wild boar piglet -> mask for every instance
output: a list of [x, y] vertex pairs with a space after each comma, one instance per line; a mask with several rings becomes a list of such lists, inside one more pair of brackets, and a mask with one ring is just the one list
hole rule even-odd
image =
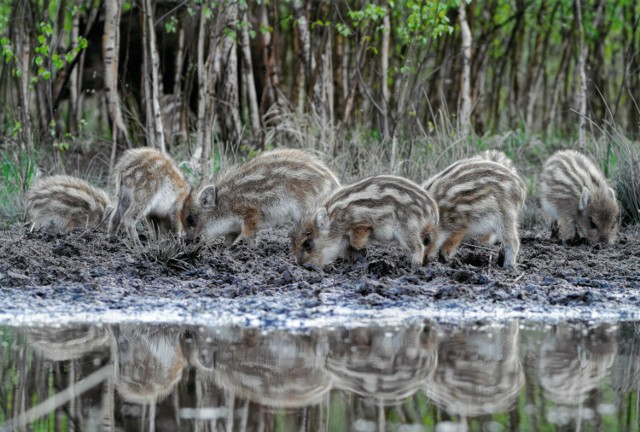
[[515, 172], [517, 172], [515, 168], [512, 160], [503, 152], [499, 150], [492, 149], [490, 150], [486, 150], [480, 153], [471, 159], [486, 160], [495, 162], [500, 164], [510, 169]]
[[257, 231], [266, 225], [277, 225], [299, 221], [315, 210], [332, 191], [340, 185], [333, 172], [324, 163], [314, 156], [303, 151], [292, 149], [279, 149], [262, 154], [244, 164], [231, 168], [220, 176], [214, 184], [202, 188], [189, 203], [183, 214], [183, 222], [189, 238], [201, 237], [208, 241], [224, 235], [226, 245], [231, 245], [243, 237], [254, 243]]
[[27, 216], [32, 229], [48, 229], [60, 232], [66, 232], [78, 228], [97, 227], [112, 210], [110, 196], [103, 190], [95, 187], [81, 179], [64, 175], [55, 175], [37, 179], [32, 185], [27, 196]]
[[440, 211], [440, 222], [427, 252], [428, 258], [435, 258], [437, 254], [441, 262], [445, 262], [454, 255], [461, 242], [466, 239], [476, 239], [485, 243], [501, 242], [502, 246], [498, 262], [506, 268], [515, 266], [520, 245], [518, 230], [518, 218], [526, 196], [526, 189], [523, 182], [513, 169], [495, 161], [474, 157], [457, 161], [425, 182], [422, 186], [434, 196]]
[[619, 209], [615, 193], [601, 172], [591, 160], [581, 153], [571, 150], [565, 150], [554, 153], [545, 163], [540, 176], [540, 199], [541, 207], [552, 221], [552, 236], [559, 236], [564, 241], [570, 241], [582, 237], [593, 243], [598, 242], [609, 245], [616, 241]]
[[438, 208], [430, 194], [410, 180], [400, 177], [388, 175], [381, 175], [368, 178], [342, 188], [334, 192], [316, 212], [314, 216], [298, 224], [291, 233], [292, 249], [299, 264], [310, 263], [322, 267], [341, 257], [345, 257], [366, 247], [369, 242], [385, 244], [391, 242], [397, 243], [409, 253], [413, 268], [423, 264], [425, 247], [432, 241], [433, 231], [438, 222]]
[[174, 161], [166, 154], [150, 148], [140, 148], [126, 151], [115, 166], [115, 173], [117, 196], [117, 206], [111, 218], [109, 231], [111, 236], [115, 236], [123, 223], [132, 241], [140, 245], [136, 224], [141, 218], [146, 217], [155, 227], [159, 232], [166, 233], [170, 231], [180, 238], [184, 233], [181, 214], [186, 201], [190, 200], [190, 188]]

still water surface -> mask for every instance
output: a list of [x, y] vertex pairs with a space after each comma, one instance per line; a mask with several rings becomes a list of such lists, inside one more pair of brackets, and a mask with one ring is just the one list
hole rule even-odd
[[526, 322], [446, 324], [427, 321], [403, 327], [346, 329], [342, 328], [316, 329], [305, 333], [217, 327], [212, 328], [157, 325], [78, 325], [70, 327], [0, 327], [0, 409], [0, 430], [75, 431], [433, 431], [639, 431], [640, 348], [640, 323], [599, 324], [567, 323], [548, 325]]

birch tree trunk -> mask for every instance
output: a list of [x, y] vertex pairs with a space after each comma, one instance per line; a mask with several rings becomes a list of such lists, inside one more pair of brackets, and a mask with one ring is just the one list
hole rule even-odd
[[223, 29], [229, 28], [237, 31], [238, 3], [230, 2], [224, 5], [221, 25], [217, 27], [219, 38], [218, 49], [216, 53], [216, 61], [221, 61], [221, 68], [217, 80], [219, 84], [219, 94], [217, 100], [217, 110], [220, 119], [224, 119], [224, 124], [221, 131], [221, 137], [227, 148], [234, 152], [238, 149], [242, 128], [239, 110], [239, 101], [237, 65], [237, 50], [235, 41], [224, 33]]
[[[163, 121], [160, 105], [160, 101], [163, 92], [162, 85], [159, 75], [159, 70], [160, 66], [153, 15], [153, 9], [151, 0], [144, 0], [143, 7], [143, 12], [146, 17], [148, 37], [143, 43], [148, 44], [148, 52], [151, 62], [151, 109], [153, 117], [152, 123], [154, 140], [156, 148], [162, 152], [166, 151]], [[145, 80], [150, 77], [145, 76]]]
[[299, 69], [297, 73], [297, 99], [296, 104], [298, 113], [304, 112], [304, 107], [307, 101], [305, 100], [306, 92], [305, 90], [313, 68], [312, 62], [310, 37], [309, 28], [305, 5], [303, 0], [294, 0], [293, 7], [299, 46], [300, 60], [299, 65]]
[[[260, 105], [260, 113], [264, 114], [268, 106], [278, 103], [278, 93], [277, 93], [279, 82], [278, 66], [275, 57], [275, 49], [273, 45], [273, 38], [270, 31], [262, 32], [263, 46], [262, 59], [266, 72], [264, 87]], [[266, 29], [270, 28], [269, 21], [268, 11], [266, 2], [262, 2], [260, 16], [260, 21], [262, 28]]]
[[471, 93], [471, 56], [472, 36], [466, 16], [466, 1], [462, 0], [459, 6], [459, 20], [461, 31], [462, 49], [462, 61], [461, 86], [460, 96], [461, 102], [459, 124], [461, 137], [465, 138], [469, 135], [471, 128], [471, 112], [472, 108]]
[[577, 0], [575, 1], [578, 32], [578, 44], [579, 48], [578, 57], [578, 62], [577, 66], [579, 77], [579, 86], [576, 95], [576, 103], [578, 107], [578, 127], [579, 137], [578, 141], [580, 150], [584, 151], [586, 144], [586, 121], [587, 109], [586, 105], [587, 89], [587, 81], [585, 67], [587, 52], [584, 42], [584, 34], [582, 18], [581, 0]]
[[260, 120], [257, 97], [253, 72], [253, 68], [251, 56], [249, 32], [248, 29], [248, 18], [247, 7], [246, 3], [241, 8], [241, 20], [243, 23], [240, 33], [241, 38], [243, 67], [244, 65], [243, 75], [247, 92], [249, 107], [249, 115], [251, 123], [252, 131], [254, 137], [258, 135], [260, 131]]
[[198, 101], [197, 124], [196, 136], [197, 146], [196, 152], [200, 149], [201, 155], [201, 186], [208, 182], [209, 178], [209, 159], [208, 142], [206, 142], [206, 130], [213, 126], [206, 124], [206, 121], [208, 108], [213, 102], [209, 100], [207, 88], [207, 73], [205, 67], [204, 52], [205, 32], [207, 25], [204, 10], [204, 5], [201, 5], [200, 14], [197, 49], [197, 66], [198, 88]]
[[[68, 121], [67, 125], [68, 129], [71, 134], [77, 134], [78, 130], [79, 114], [79, 81], [80, 83], [79, 77], [80, 63], [70, 71], [69, 84], [69, 89], [70, 93]], [[78, 45], [80, 17], [79, 13], [75, 13], [72, 18], [71, 41], [71, 46], [74, 47]]]
[[118, 88], [119, 29], [121, 12], [121, 0], [105, 0], [105, 19], [103, 39], [103, 58], [105, 69], [104, 76], [106, 101], [112, 129], [112, 147], [110, 159], [110, 174], [111, 176], [115, 163], [118, 142], [125, 142], [129, 146], [128, 132], [123, 118]]
[[145, 109], [145, 122], [146, 144], [148, 147], [157, 148], [155, 140], [154, 127], [154, 121], [152, 103], [152, 98], [151, 81], [149, 78], [150, 63], [148, 38], [148, 25], [146, 17], [146, 1], [143, 0], [143, 10], [141, 22], [142, 42], [142, 66], [141, 81], [143, 92], [143, 101]]
[[[389, 11], [383, 16], [383, 21], [381, 55], [381, 86], [382, 100], [381, 102], [382, 114], [383, 136], [384, 140], [389, 139], [389, 126], [388, 109], [390, 96], [388, 82], [389, 60], [390, 37], [391, 29]], [[393, 155], [391, 159], [395, 159]]]
[[[23, 26], [13, 26], [14, 33], [13, 38], [16, 45], [16, 52], [18, 60], [18, 67], [21, 73], [18, 79], [19, 118], [21, 123], [21, 140], [20, 149], [22, 154], [26, 156], [26, 166], [22, 181], [22, 192], [26, 193], [28, 185], [27, 183], [31, 160], [31, 154], [33, 146], [32, 135], [32, 125], [30, 113], [30, 102], [29, 83], [31, 79], [30, 69], [31, 61], [31, 42], [30, 38], [31, 30], [28, 18], [23, 20]], [[27, 16], [28, 2], [19, 2], [19, 6], [16, 9], [15, 17], [22, 17]]]

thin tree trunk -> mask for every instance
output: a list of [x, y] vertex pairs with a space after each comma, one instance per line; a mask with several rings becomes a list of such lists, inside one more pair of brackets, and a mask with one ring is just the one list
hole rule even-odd
[[636, 56], [634, 53], [634, 45], [638, 31], [638, 28], [640, 24], [640, 15], [636, 16], [634, 12], [635, 10], [633, 5], [631, 5], [628, 10], [628, 15], [631, 15], [633, 24], [631, 29], [631, 33], [625, 52], [623, 59], [623, 74], [617, 94], [613, 112], [613, 119], [616, 119], [620, 105], [621, 98], [625, 88], [629, 90], [629, 75], [633, 67], [634, 63], [636, 63]]
[[163, 114], [163, 123], [166, 130], [166, 134], [165, 138], [168, 149], [172, 148], [179, 137], [187, 138], [188, 130], [188, 126], [186, 123], [185, 106], [188, 106], [188, 101], [183, 102], [181, 88], [182, 84], [184, 56], [185, 32], [184, 28], [181, 24], [178, 31], [178, 44], [175, 61], [174, 82], [172, 93], [170, 96], [169, 106], [173, 107], [173, 110], [167, 111], [165, 106], [161, 107]]
[[309, 63], [310, 49], [310, 41], [307, 40], [308, 36], [308, 23], [306, 17], [306, 12], [300, 0], [296, 0], [293, 5], [294, 9], [294, 14], [296, 26], [292, 28], [293, 36], [293, 52], [298, 54], [298, 59], [296, 63], [296, 71], [294, 80], [293, 99], [293, 104], [295, 107], [296, 113], [301, 114], [304, 112], [306, 103], [305, 98], [306, 94], [307, 78], [310, 73], [307, 68]]
[[[277, 90], [279, 83], [278, 65], [276, 61], [275, 50], [273, 43], [273, 38], [271, 32], [266, 31], [261, 34], [263, 41], [262, 61], [266, 71], [264, 85], [260, 106], [260, 118], [269, 106], [277, 103]], [[269, 19], [267, 6], [267, 2], [262, 2], [260, 10], [260, 23], [263, 28], [269, 29]]]
[[122, 115], [121, 104], [118, 89], [118, 66], [119, 44], [119, 29], [121, 13], [121, 0], [105, 0], [105, 19], [103, 39], [103, 58], [105, 69], [104, 75], [105, 87], [105, 93], [112, 130], [112, 147], [110, 159], [110, 175], [112, 174], [115, 163], [117, 147], [118, 143], [124, 141], [129, 147], [128, 132]]
[[461, 101], [460, 116], [460, 134], [464, 139], [469, 135], [471, 128], [471, 112], [472, 108], [471, 93], [471, 55], [472, 37], [469, 25], [466, 18], [466, 1], [461, 1], [459, 7], [459, 19], [461, 31], [462, 47], [462, 62], [461, 87], [460, 97]]
[[566, 76], [568, 68], [570, 53], [570, 39], [567, 35], [563, 48], [563, 55], [558, 72], [554, 80], [552, 100], [549, 112], [547, 127], [547, 135], [550, 135], [556, 123], [556, 116], [559, 100], [561, 88], [560, 83], [564, 74]]
[[213, 102], [209, 99], [207, 80], [207, 72], [208, 68], [205, 68], [204, 51], [206, 20], [204, 10], [204, 4], [200, 9], [200, 14], [197, 49], [197, 66], [198, 88], [198, 102], [196, 147], [201, 151], [201, 161], [200, 184], [201, 186], [207, 183], [209, 179], [209, 144], [206, 140], [207, 130], [214, 126], [206, 123], [208, 108]]
[[[533, 129], [535, 118], [535, 105], [541, 93], [539, 88], [545, 85], [545, 77], [546, 55], [554, 23], [554, 19], [561, 3], [558, 0], [554, 5], [550, 15], [546, 20], [548, 24], [538, 30], [540, 36], [536, 41], [534, 52], [534, 61], [531, 67], [533, 70], [535, 64], [535, 73], [532, 74], [532, 78], [524, 82], [533, 82], [530, 88], [526, 119], [526, 129], [530, 131]], [[547, 15], [544, 8], [542, 6], [539, 12], [539, 19], [541, 26]], [[538, 127], [543, 126], [544, 120], [538, 122]], [[547, 102], [543, 96], [543, 103]]]
[[[79, 71], [80, 69], [79, 64], [70, 70], [69, 85], [70, 96], [69, 101], [69, 109], [67, 126], [69, 133], [75, 135], [78, 133], [79, 107], [79, 81]], [[78, 45], [80, 16], [79, 13], [75, 13], [72, 18], [72, 22], [70, 46], [74, 47]]]
[[151, 80], [149, 79], [150, 61], [148, 38], [148, 25], [146, 9], [146, 0], [142, 1], [143, 11], [141, 19], [142, 42], [142, 70], [141, 79], [143, 90], [143, 95], [145, 111], [145, 120], [146, 143], [148, 147], [157, 148], [156, 143], [156, 136], [154, 132], [154, 116], [153, 116]]
[[587, 55], [587, 51], [584, 42], [584, 33], [582, 19], [581, 0], [576, 0], [575, 2], [577, 23], [578, 27], [578, 47], [579, 45], [578, 61], [579, 87], [576, 96], [576, 103], [578, 107], [579, 120], [578, 118], [579, 146], [580, 150], [584, 151], [586, 144], [586, 138], [587, 92], [587, 81], [585, 67], [585, 62]]
[[239, 97], [237, 75], [237, 50], [235, 41], [222, 33], [221, 28], [232, 28], [237, 31], [238, 3], [226, 3], [221, 14], [222, 21], [217, 29], [220, 34], [217, 46], [216, 60], [221, 62], [220, 72], [218, 73], [219, 93], [217, 100], [217, 111], [219, 118], [225, 120], [221, 132], [221, 137], [227, 148], [234, 153], [239, 149], [242, 127], [239, 108]]
[[366, 43], [367, 38], [363, 36], [361, 39], [355, 59], [355, 69], [350, 80], [349, 87], [349, 93], [345, 105], [345, 109], [343, 118], [343, 122], [346, 126], [350, 118], [353, 110], [358, 89], [359, 80], [358, 78], [359, 70], [364, 62]]
[[[307, 15], [307, 11], [309, 4], [304, 0], [294, 0], [294, 15], [296, 19], [296, 27], [300, 45], [300, 53], [304, 70], [300, 70], [298, 74], [298, 79], [304, 78], [302, 89], [307, 87], [307, 92], [303, 92], [298, 101], [298, 109], [299, 113], [306, 104], [305, 96], [310, 95], [310, 100], [314, 102], [314, 110], [319, 111], [322, 98], [320, 84], [319, 80], [312, 80], [311, 76], [316, 67], [316, 62], [312, 52], [311, 37]], [[321, 42], [320, 49], [322, 50], [325, 44]]]
[[[18, 117], [21, 123], [21, 136], [20, 149], [25, 161], [25, 170], [22, 174], [22, 191], [26, 194], [28, 187], [28, 174], [30, 170], [31, 158], [31, 153], [33, 148], [32, 133], [32, 125], [30, 111], [30, 98], [29, 85], [31, 78], [30, 70], [31, 62], [31, 43], [30, 36], [32, 31], [29, 18], [20, 20], [21, 26], [12, 25], [13, 33], [13, 39], [16, 45], [16, 53], [18, 61], [18, 68], [21, 72], [18, 81], [18, 95], [19, 113]], [[29, 2], [19, 2], [15, 10], [14, 17], [26, 17], [29, 13]]]
[[[390, 96], [388, 83], [389, 61], [389, 53], [391, 28], [389, 12], [388, 10], [383, 17], [381, 56], [381, 87], [382, 99], [381, 103], [382, 113], [383, 138], [385, 141], [389, 139], [390, 135], [389, 120], [388, 116], [389, 110], [389, 104]], [[395, 155], [392, 154], [392, 168], [395, 163]]]
[[166, 151], [162, 112], [160, 106], [160, 101], [163, 92], [161, 80], [159, 74], [160, 63], [159, 59], [153, 15], [153, 8], [151, 0], [144, 0], [143, 9], [147, 23], [148, 39], [142, 42], [148, 45], [148, 51], [151, 61], [151, 102], [153, 118], [153, 130], [154, 140], [156, 148], [162, 152]]
[[247, 6], [245, 3], [241, 8], [241, 20], [244, 24], [241, 29], [241, 35], [242, 52], [244, 68], [243, 74], [247, 91], [249, 106], [249, 114], [252, 130], [254, 137], [258, 135], [260, 131], [260, 120], [257, 97], [253, 72], [253, 68], [251, 56], [249, 32], [247, 24], [249, 23], [248, 19]]
[[18, 31], [15, 39], [17, 48], [17, 57], [20, 62], [18, 66], [21, 72], [19, 79], [19, 92], [20, 120], [22, 124], [22, 135], [23, 151], [29, 153], [32, 147], [32, 136], [30, 110], [30, 94], [29, 90], [31, 55], [31, 44], [30, 37], [31, 31], [26, 29], [23, 31]]

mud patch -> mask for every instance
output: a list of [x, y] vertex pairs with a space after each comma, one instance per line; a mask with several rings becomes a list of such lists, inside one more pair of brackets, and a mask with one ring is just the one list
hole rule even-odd
[[464, 244], [455, 259], [447, 264], [433, 262], [414, 271], [402, 252], [392, 247], [369, 246], [365, 257], [351, 261], [339, 261], [322, 270], [297, 266], [291, 254], [286, 230], [266, 230], [260, 233], [255, 246], [242, 243], [228, 248], [219, 243], [203, 247], [196, 253], [175, 252], [152, 241], [143, 253], [134, 251], [126, 238], [110, 241], [103, 232], [76, 232], [66, 235], [30, 232], [17, 225], [0, 233], [0, 321], [14, 318], [61, 317], [106, 316], [117, 312], [133, 319], [150, 313], [171, 321], [227, 320], [246, 325], [282, 325], [293, 322], [299, 325], [337, 316], [383, 320], [385, 316], [420, 311], [466, 315], [471, 311], [489, 314], [536, 314], [543, 318], [550, 312], [589, 315], [606, 313], [629, 319], [640, 311], [640, 235], [636, 227], [623, 230], [615, 246], [606, 248], [584, 244], [565, 246], [549, 239], [549, 232], [523, 232], [518, 269], [504, 270], [498, 266], [498, 249], [476, 244]]

